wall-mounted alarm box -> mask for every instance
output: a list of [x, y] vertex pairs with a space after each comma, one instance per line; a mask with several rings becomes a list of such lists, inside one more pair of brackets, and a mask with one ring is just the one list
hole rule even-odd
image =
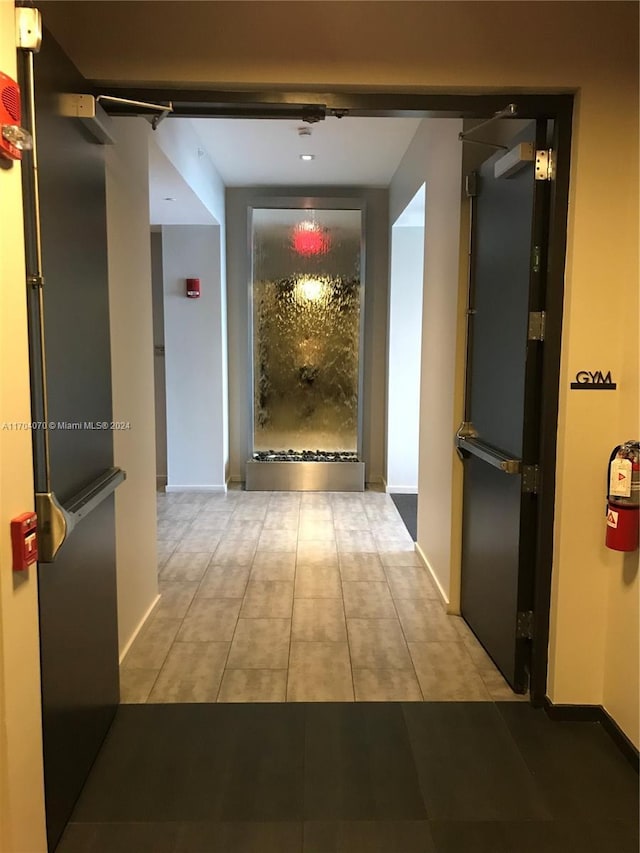
[[37, 515], [33, 512], [27, 512], [11, 520], [10, 524], [12, 544], [13, 566], [13, 571], [23, 571], [36, 562], [38, 558], [37, 535]]
[[17, 83], [7, 75], [0, 71], [0, 156], [12, 160], [20, 160], [22, 156], [22, 151], [31, 149], [32, 145], [31, 135], [20, 126], [21, 116], [20, 90]]
[[186, 278], [186, 294], [188, 298], [200, 298], [200, 278]]

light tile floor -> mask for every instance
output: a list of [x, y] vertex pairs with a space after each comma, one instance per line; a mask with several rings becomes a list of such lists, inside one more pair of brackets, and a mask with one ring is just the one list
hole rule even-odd
[[348, 493], [249, 492], [234, 490], [224, 495], [187, 493], [158, 495], [158, 556], [160, 599], [121, 666], [121, 695], [124, 703], [338, 701], [467, 701], [518, 700], [461, 618], [447, 615], [432, 580], [415, 553], [413, 543], [390, 497], [382, 492]]

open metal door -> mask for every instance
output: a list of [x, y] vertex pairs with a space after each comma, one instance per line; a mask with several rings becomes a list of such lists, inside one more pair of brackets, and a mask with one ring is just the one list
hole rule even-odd
[[471, 273], [473, 299], [467, 370], [468, 420], [456, 441], [464, 459], [464, 483], [461, 599], [461, 613], [516, 693], [528, 689], [535, 564], [541, 373], [544, 320], [543, 308], [549, 189], [546, 146], [547, 122], [533, 120], [511, 143], [509, 152], [500, 151], [483, 163], [476, 177], [472, 238]]
[[23, 114], [37, 144], [24, 157], [25, 232], [27, 252], [29, 325], [33, 421], [39, 426], [34, 432], [34, 465], [40, 560], [38, 575], [41, 653], [45, 795], [49, 850], [54, 850], [110, 725], [119, 700], [114, 501], [113, 491], [125, 474], [114, 467], [111, 422], [111, 384], [104, 151], [86, 137], [78, 121], [59, 115], [58, 96], [63, 93], [88, 91], [87, 84], [47, 32], [40, 53], [25, 49], [22, 58]]

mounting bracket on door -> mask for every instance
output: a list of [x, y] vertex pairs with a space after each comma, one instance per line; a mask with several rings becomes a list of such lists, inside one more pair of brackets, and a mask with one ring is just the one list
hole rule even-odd
[[53, 491], [36, 493], [36, 509], [38, 520], [38, 538], [39, 562], [50, 563], [54, 561], [59, 550], [78, 523], [107, 498], [126, 478], [126, 472], [114, 466], [106, 471], [73, 497], [65, 508], [61, 505]]
[[86, 128], [92, 137], [100, 144], [113, 144], [117, 141], [111, 118], [102, 108], [95, 97], [89, 94], [82, 94], [64, 93], [58, 96], [58, 111], [61, 116], [78, 119]]

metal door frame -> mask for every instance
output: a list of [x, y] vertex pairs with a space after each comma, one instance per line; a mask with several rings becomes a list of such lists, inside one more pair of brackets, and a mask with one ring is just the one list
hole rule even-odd
[[[443, 94], [413, 89], [405, 92], [374, 89], [364, 91], [334, 90], [277, 89], [245, 91], [186, 88], [112, 86], [96, 85], [94, 95], [107, 93], [141, 102], [171, 102], [172, 116], [183, 117], [295, 119], [312, 122], [336, 116], [486, 119], [504, 110], [506, 104], [517, 103], [519, 119], [544, 119], [553, 121], [551, 146], [556, 154], [555, 175], [550, 187], [549, 224], [547, 234], [546, 305], [545, 337], [542, 356], [541, 403], [538, 425], [541, 483], [538, 495], [538, 516], [536, 526], [536, 553], [534, 573], [534, 607], [530, 695], [533, 706], [544, 706], [546, 697], [553, 547], [557, 438], [561, 347], [573, 105], [574, 95], [571, 90], [558, 94], [523, 93], [510, 91]], [[140, 110], [126, 104], [104, 104], [112, 115], [140, 115]]]

